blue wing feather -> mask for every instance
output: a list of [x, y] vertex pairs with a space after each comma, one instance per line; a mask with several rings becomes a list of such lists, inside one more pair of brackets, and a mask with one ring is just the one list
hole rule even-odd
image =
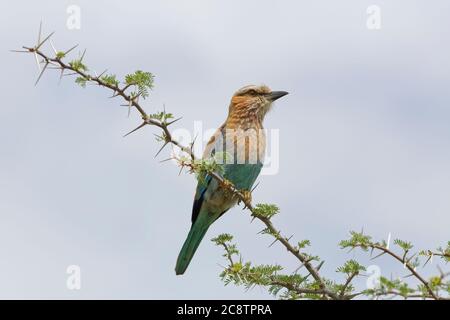
[[204, 198], [205, 193], [209, 186], [211, 182], [212, 178], [211, 176], [207, 175], [204, 181], [200, 182], [197, 184], [196, 193], [194, 199], [194, 201], [192, 211], [191, 222], [194, 223], [197, 218], [201, 208]]

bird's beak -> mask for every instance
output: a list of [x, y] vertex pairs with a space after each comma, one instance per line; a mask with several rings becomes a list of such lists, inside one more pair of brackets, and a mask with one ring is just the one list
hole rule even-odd
[[288, 92], [284, 91], [273, 91], [267, 95], [267, 98], [272, 102], [288, 94]]

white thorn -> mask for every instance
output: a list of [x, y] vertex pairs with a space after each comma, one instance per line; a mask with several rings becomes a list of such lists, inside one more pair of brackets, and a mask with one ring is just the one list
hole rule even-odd
[[36, 86], [41, 78], [47, 67], [49, 63], [47, 62], [44, 66], [44, 67], [40, 73], [35, 83], [35, 87]]
[[58, 85], [60, 84], [62, 79], [64, 75], [64, 70], [65, 72], [64, 68], [61, 68], [61, 73], [59, 78]]
[[37, 45], [41, 44], [40, 43], [41, 38], [42, 26], [42, 19], [40, 22], [39, 31]]
[[36, 61], [39, 73], [40, 71], [41, 73], [41, 67], [40, 65], [38, 56], [36, 52], [34, 52], [34, 54]]
[[55, 54], [56, 55], [57, 55], [57, 51], [54, 46], [51, 40], [50, 39], [50, 43], [53, 50]]

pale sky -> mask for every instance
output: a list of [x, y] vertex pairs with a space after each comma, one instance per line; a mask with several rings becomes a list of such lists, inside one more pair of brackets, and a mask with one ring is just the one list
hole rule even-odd
[[[53, 41], [59, 51], [80, 43], [80, 51], [87, 47], [86, 64], [99, 72], [106, 68], [120, 76], [140, 68], [155, 74], [155, 88], [143, 106], [151, 113], [165, 109], [183, 118], [174, 128], [193, 130], [195, 121], [201, 121], [205, 129], [217, 128], [225, 119], [231, 94], [243, 85], [264, 83], [277, 90], [290, 91], [290, 95], [280, 100], [266, 118], [265, 127], [279, 130], [280, 149], [278, 174], [262, 176], [253, 197], [255, 202], [277, 203], [282, 211], [273, 221], [285, 234], [312, 241], [311, 252], [324, 258], [323, 274], [339, 281], [343, 279], [334, 270], [347, 259], [358, 258], [366, 265], [378, 265], [383, 276], [404, 276], [405, 271], [384, 257], [371, 262], [364, 254], [343, 252], [337, 245], [352, 230], [364, 230], [378, 239], [389, 237], [412, 240], [418, 250], [442, 246], [450, 239], [450, 125], [449, 1], [345, 1], [199, 1], [16, 1], [9, 3], [0, 20], [2, 39], [0, 44], [3, 102], [0, 111], [1, 126], [0, 177], [0, 298], [133, 298], [142, 299], [185, 298], [228, 299], [272, 297], [259, 287], [249, 291], [231, 285], [224, 287], [218, 276], [225, 262], [221, 250], [208, 240], [223, 232], [234, 234], [244, 258], [257, 263], [280, 263], [291, 273], [298, 264], [279, 244], [268, 248], [272, 240], [256, 233], [264, 227], [239, 208], [231, 210], [211, 227], [184, 276], [174, 276], [175, 260], [190, 227], [191, 208], [196, 182], [192, 175], [180, 174], [173, 164], [158, 162], [169, 156], [169, 151], [153, 159], [160, 146], [154, 140], [155, 129], [145, 129], [125, 139], [121, 136], [140, 122], [136, 112], [129, 119], [119, 100], [108, 99], [109, 92], [97, 87], [80, 88], [66, 77], [59, 86], [57, 71], [46, 73], [36, 88], [37, 67], [32, 57], [7, 51], [35, 42], [40, 19], [46, 32], [56, 31]], [[66, 267], [77, 264], [81, 269], [81, 290], [66, 289]], [[381, 8], [381, 30], [368, 30], [366, 7], [375, 4]], [[81, 10], [81, 29], [69, 30], [66, 26], [68, 5], [77, 5]], [[428, 271], [435, 272], [436, 260]], [[365, 278], [357, 282], [364, 289]]]

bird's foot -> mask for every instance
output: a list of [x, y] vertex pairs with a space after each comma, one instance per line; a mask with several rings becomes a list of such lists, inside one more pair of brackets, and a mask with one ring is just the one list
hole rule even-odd
[[242, 201], [244, 202], [245, 207], [244, 209], [248, 207], [251, 204], [252, 200], [252, 196], [251, 191], [247, 190], [241, 190], [240, 193], [241, 193], [243, 197]]
[[225, 196], [228, 197], [233, 197], [234, 191], [233, 193], [234, 187], [234, 186], [232, 182], [226, 179], [223, 179], [220, 184], [221, 187], [223, 188]]

